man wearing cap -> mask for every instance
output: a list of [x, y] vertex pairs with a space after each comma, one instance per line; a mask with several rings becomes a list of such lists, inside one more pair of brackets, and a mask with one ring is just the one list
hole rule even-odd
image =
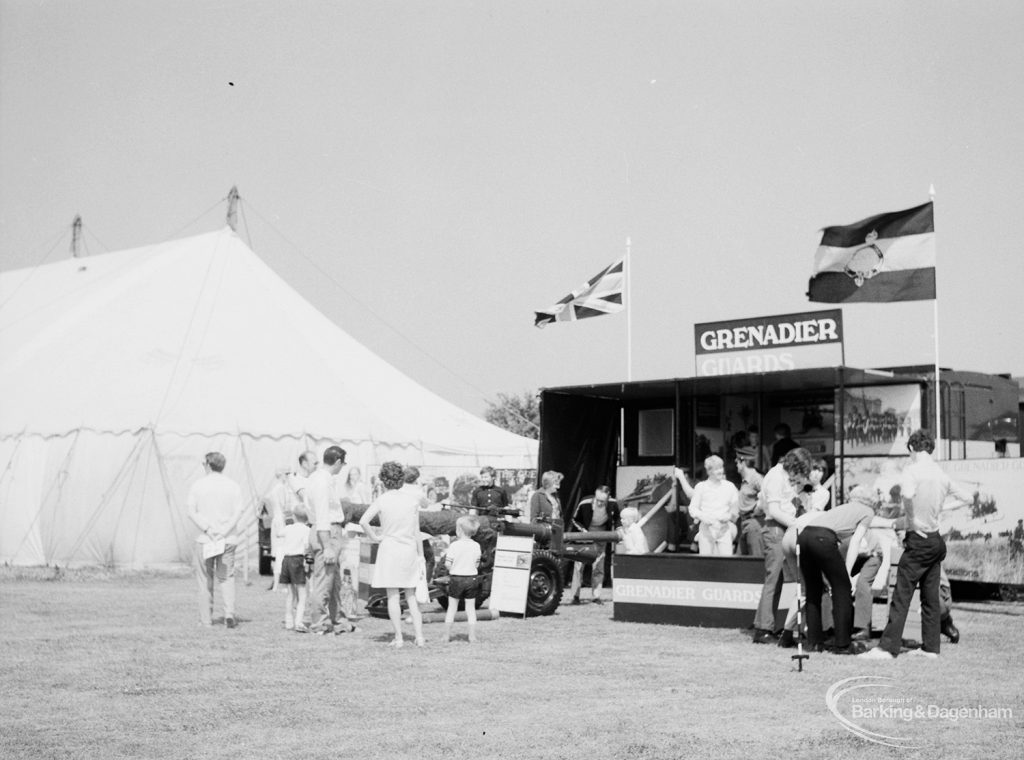
[[204, 476], [190, 487], [187, 499], [188, 516], [201, 532], [197, 539], [195, 558], [195, 567], [198, 586], [200, 625], [211, 626], [214, 600], [214, 578], [220, 587], [225, 611], [225, 625], [229, 628], [236, 628], [234, 567], [236, 546], [239, 542], [238, 525], [245, 511], [239, 485], [222, 473], [227, 459], [219, 452], [208, 452], [203, 459]]
[[764, 477], [755, 468], [757, 452], [753, 447], [741, 447], [736, 449], [736, 461], [737, 471], [740, 477], [739, 496], [739, 538], [738, 542], [739, 554], [763, 558], [764, 550], [762, 534], [765, 519], [758, 503]]

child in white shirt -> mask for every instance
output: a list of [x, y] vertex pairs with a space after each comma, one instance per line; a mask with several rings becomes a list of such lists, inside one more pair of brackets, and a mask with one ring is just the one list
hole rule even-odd
[[452, 627], [460, 600], [464, 600], [469, 632], [468, 637], [470, 643], [476, 642], [475, 628], [476, 624], [476, 600], [479, 583], [477, 571], [481, 556], [481, 546], [472, 538], [477, 532], [480, 522], [476, 516], [464, 515], [456, 521], [456, 540], [449, 547], [444, 559], [450, 578], [448, 596], [448, 604], [445, 620], [445, 633], [446, 641], [452, 641]]
[[620, 515], [621, 526], [617, 531], [621, 538], [616, 547], [616, 553], [636, 555], [649, 553], [648, 542], [640, 524], [640, 513], [637, 507], [627, 507], [622, 510]]
[[286, 597], [285, 614], [285, 629], [303, 633], [309, 630], [303, 623], [307, 595], [306, 574], [304, 559], [310, 539], [310, 528], [306, 511], [304, 507], [298, 505], [293, 508], [293, 523], [280, 526], [277, 533], [283, 555], [279, 580], [279, 584], [287, 584], [289, 592]]

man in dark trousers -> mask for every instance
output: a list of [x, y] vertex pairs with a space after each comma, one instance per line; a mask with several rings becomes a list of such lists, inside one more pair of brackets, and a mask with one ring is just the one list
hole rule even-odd
[[[835, 637], [831, 653], [844, 655], [859, 654], [864, 651], [862, 645], [851, 641], [853, 625], [853, 601], [851, 573], [856, 562], [861, 541], [875, 516], [874, 510], [864, 502], [862, 493], [852, 493], [850, 502], [830, 510], [810, 512], [798, 519], [795, 526], [800, 553], [800, 569], [806, 591], [807, 635], [807, 646], [814, 651], [823, 651], [825, 647], [822, 620], [822, 601], [825, 591], [824, 580], [828, 581], [831, 592]], [[839, 545], [845, 541], [849, 545], [844, 557]]]
[[[616, 501], [610, 497], [610, 487], [603, 485], [596, 489], [594, 495], [584, 498], [579, 502], [572, 520], [573, 529], [580, 531], [613, 531], [621, 526], [620, 512]], [[605, 565], [609, 544], [601, 541], [597, 546], [602, 550], [593, 563], [591, 573], [592, 599], [595, 604], [603, 604], [601, 594], [605, 573]], [[575, 561], [571, 586], [573, 604], [579, 604], [584, 568], [584, 563]]]
[[906, 516], [891, 520], [891, 527], [905, 530], [904, 549], [898, 565], [896, 584], [889, 610], [888, 620], [878, 647], [859, 656], [865, 659], [893, 660], [900, 652], [903, 633], [913, 591], [920, 585], [922, 648], [911, 652], [933, 658], [938, 657], [940, 648], [941, 616], [939, 594], [941, 563], [946, 554], [946, 545], [939, 532], [939, 514], [947, 497], [951, 494], [965, 501], [973, 501], [974, 495], [957, 486], [932, 458], [935, 444], [931, 433], [922, 429], [912, 433], [908, 441], [911, 463], [904, 467], [900, 485]]

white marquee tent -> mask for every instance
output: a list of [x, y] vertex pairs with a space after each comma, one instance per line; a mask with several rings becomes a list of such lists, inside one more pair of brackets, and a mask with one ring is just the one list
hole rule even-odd
[[226, 473], [240, 483], [254, 509], [278, 467], [294, 464], [299, 453], [337, 442], [349, 452], [348, 461], [373, 473], [382, 461], [394, 459], [446, 474], [490, 464], [498, 468], [531, 469], [536, 466], [537, 442], [500, 430], [431, 393], [363, 347], [301, 297], [259, 259], [230, 229], [126, 251], [69, 260], [0, 274], [0, 562], [22, 565], [103, 565], [132, 568], [172, 565], [189, 561], [194, 531], [184, 511], [188, 485], [201, 475], [201, 455], [217, 449], [228, 457]]

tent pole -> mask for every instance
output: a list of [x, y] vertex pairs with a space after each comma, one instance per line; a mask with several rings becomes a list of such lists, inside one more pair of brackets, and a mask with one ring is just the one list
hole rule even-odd
[[[935, 392], [934, 397], [935, 421], [934, 432], [936, 459], [949, 459], [951, 450], [945, 450], [942, 444], [941, 387], [941, 373], [939, 363], [939, 335], [937, 281], [936, 284], [933, 303], [934, 374], [934, 383]], [[935, 190], [934, 185], [930, 185], [929, 190], [930, 201], [934, 204], [935, 200]], [[937, 235], [936, 237], [936, 274], [937, 272]], [[952, 440], [947, 443], [951, 449]]]
[[[250, 462], [244, 445], [242, 433], [238, 431], [238, 442], [244, 464], [249, 486], [253, 501], [249, 505], [251, 510], [254, 502], [258, 499], [257, 489]], [[249, 585], [250, 581], [249, 544], [249, 530], [247, 529], [242, 532], [243, 540], [243, 579], [245, 584]]]
[[631, 238], [627, 237], [624, 270], [626, 290], [627, 336], [627, 381], [632, 381], [632, 298], [631, 293], [632, 287], [631, 254]]
[[228, 202], [228, 207], [226, 219], [228, 225], [232, 231], [237, 232], [237, 216], [238, 204], [240, 197], [236, 186], [233, 186], [230, 190], [227, 198]]
[[82, 228], [82, 219], [81, 215], [76, 215], [72, 224], [72, 238], [70, 246], [70, 252], [73, 258], [77, 258], [81, 256]]

